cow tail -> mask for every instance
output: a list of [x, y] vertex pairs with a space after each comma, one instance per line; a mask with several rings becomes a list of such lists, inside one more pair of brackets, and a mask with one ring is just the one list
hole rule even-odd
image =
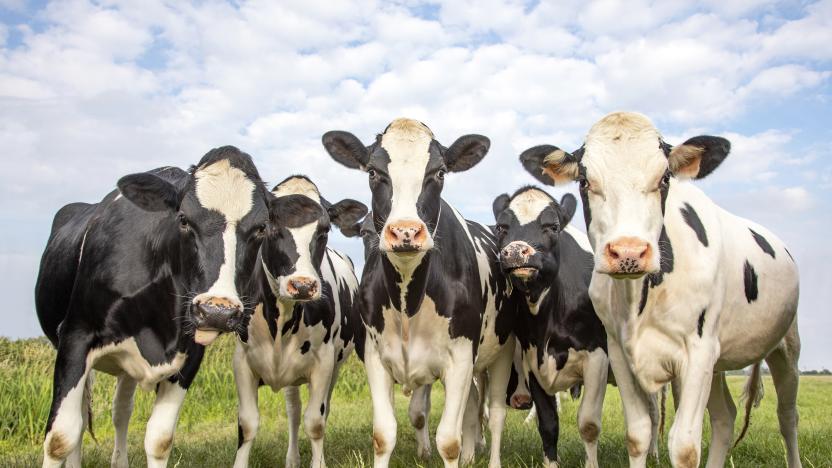
[[733, 446], [736, 447], [746, 434], [750, 423], [750, 416], [752, 408], [758, 407], [762, 398], [764, 393], [761, 375], [761, 362], [757, 362], [751, 369], [751, 373], [747, 380], [740, 400], [745, 402], [745, 414], [744, 423], [741, 431]]
[[87, 420], [87, 429], [92, 439], [97, 443], [98, 442], [94, 432], [93, 424], [92, 395], [92, 389], [94, 381], [94, 372], [91, 369], [85, 381], [84, 387], [83, 404], [83, 410]]

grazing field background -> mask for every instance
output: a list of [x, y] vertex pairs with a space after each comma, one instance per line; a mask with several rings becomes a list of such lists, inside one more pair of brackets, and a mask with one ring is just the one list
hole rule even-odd
[[[0, 337], [0, 467], [39, 466], [41, 459], [41, 442], [51, 396], [51, 381], [54, 351], [45, 339], [11, 341]], [[203, 365], [182, 409], [169, 467], [232, 466], [237, 437], [236, 413], [237, 403], [231, 366], [234, 338], [226, 335], [210, 347]], [[369, 393], [362, 364], [353, 355], [345, 365], [333, 397], [332, 410], [326, 432], [325, 454], [329, 467], [359, 467], [372, 465], [372, 413]], [[801, 381], [799, 401], [801, 453], [805, 467], [832, 467], [832, 377], [804, 376]], [[738, 467], [766, 467], [785, 466], [784, 451], [776, 417], [776, 400], [770, 378], [765, 377], [766, 394], [760, 407], [754, 410], [748, 436], [732, 453], [727, 465]], [[285, 408], [282, 396], [263, 386], [260, 391], [261, 427], [251, 455], [251, 466], [283, 466], [287, 444]], [[97, 441], [84, 434], [84, 466], [108, 466], [113, 443], [113, 429], [110, 419], [110, 405], [115, 386], [114, 377], [97, 372], [94, 388], [94, 427]], [[525, 411], [509, 411], [503, 442], [503, 466], [538, 467], [542, 460], [542, 450], [535, 424], [524, 425]], [[609, 386], [605, 404], [599, 456], [602, 467], [627, 466], [621, 405], [617, 389]], [[442, 466], [434, 446], [432, 460], [425, 462], [414, 458], [415, 442], [407, 417], [407, 399], [396, 390], [399, 434], [392, 465], [398, 467]], [[561, 416], [560, 456], [563, 467], [582, 467], [584, 458], [583, 447], [575, 427], [577, 403], [564, 398]], [[130, 426], [130, 466], [146, 466], [143, 444], [144, 430], [154, 396], [152, 392], [137, 391], [136, 406]], [[440, 415], [443, 398], [442, 385], [435, 385], [430, 423], [433, 435]], [[745, 377], [733, 375], [728, 382], [737, 401]], [[301, 454], [303, 467], [310, 461], [309, 445], [301, 427]], [[670, 466], [663, 440], [661, 460], [651, 462], [651, 466]], [[478, 455], [475, 466], [487, 466], [487, 456]], [[672, 403], [668, 400], [668, 415], [672, 417]]]

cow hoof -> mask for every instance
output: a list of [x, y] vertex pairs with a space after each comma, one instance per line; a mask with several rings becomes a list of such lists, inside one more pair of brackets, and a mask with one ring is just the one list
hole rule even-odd
[[300, 468], [300, 458], [299, 453], [296, 453], [291, 455], [287, 455], [285, 463], [286, 468]]

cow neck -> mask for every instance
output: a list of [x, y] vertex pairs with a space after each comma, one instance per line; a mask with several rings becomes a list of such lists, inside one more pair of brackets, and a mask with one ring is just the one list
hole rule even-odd
[[[428, 275], [432, 256], [432, 252], [423, 252], [406, 259], [397, 256], [382, 254], [382, 270], [385, 279], [384, 283], [393, 306], [398, 311], [404, 313], [407, 317], [411, 317], [418, 311], [426, 292]], [[432, 236], [438, 242], [437, 234], [439, 230], [442, 208], [441, 202]]]

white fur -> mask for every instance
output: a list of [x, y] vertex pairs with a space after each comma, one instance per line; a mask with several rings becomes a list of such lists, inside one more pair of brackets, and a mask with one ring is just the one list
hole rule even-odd
[[545, 208], [551, 205], [553, 201], [551, 197], [543, 191], [536, 189], [528, 189], [514, 197], [509, 205], [509, 209], [513, 212], [521, 226], [534, 222]]

